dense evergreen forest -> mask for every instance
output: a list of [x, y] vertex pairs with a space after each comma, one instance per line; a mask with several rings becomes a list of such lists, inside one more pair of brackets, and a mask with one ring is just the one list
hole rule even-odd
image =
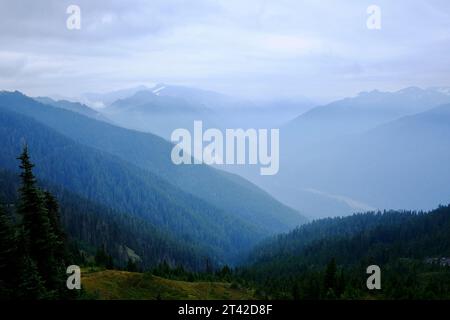
[[[278, 236], [255, 249], [248, 259], [249, 266], [241, 270], [240, 276], [256, 285], [261, 295], [272, 298], [295, 299], [450, 299], [450, 206], [442, 206], [430, 212], [389, 211], [375, 213], [357, 214], [349, 217], [319, 220], [300, 227], [290, 233]], [[368, 276], [366, 270], [369, 265], [377, 265], [381, 268], [382, 290], [367, 290], [366, 283]]]
[[[42, 189], [49, 190], [54, 194], [59, 203], [59, 212], [61, 223], [70, 241], [70, 247], [74, 253], [75, 263], [88, 264], [86, 257], [93, 256], [101, 249], [112, 257], [115, 267], [125, 267], [130, 259], [140, 270], [152, 267], [164, 262], [169, 263], [174, 266], [182, 265], [188, 270], [203, 270], [209, 253], [203, 249], [175, 239], [168, 234], [161, 231], [143, 219], [129, 214], [120, 212], [100, 204], [93, 202], [59, 187], [39, 181], [39, 185]], [[15, 214], [19, 195], [16, 191], [21, 187], [16, 173], [5, 170], [0, 170], [0, 198], [6, 211], [10, 214], [13, 219], [17, 218]]]

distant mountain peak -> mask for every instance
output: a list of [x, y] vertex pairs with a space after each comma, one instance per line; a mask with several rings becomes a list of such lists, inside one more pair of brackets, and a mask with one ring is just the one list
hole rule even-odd
[[1, 92], [0, 90], [0, 95], [11, 95], [26, 96], [23, 93], [17, 90], [11, 91], [6, 90], [2, 90]]
[[411, 87], [407, 87], [398, 91], [397, 93], [406, 94], [412, 94], [423, 93], [427, 90], [425, 90], [419, 87], [415, 86], [409, 86]]

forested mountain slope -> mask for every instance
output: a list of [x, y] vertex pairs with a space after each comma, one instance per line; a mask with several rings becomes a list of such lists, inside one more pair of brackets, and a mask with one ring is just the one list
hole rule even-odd
[[82, 145], [27, 117], [3, 109], [0, 113], [0, 147], [3, 151], [0, 155], [0, 167], [16, 172], [17, 168], [16, 158], [22, 146], [26, 142], [36, 164], [36, 175], [54, 185], [63, 187], [92, 201], [141, 218], [156, 226], [163, 232], [170, 232], [172, 236], [190, 243], [203, 246], [209, 249], [211, 256], [228, 261], [235, 259], [240, 250], [248, 248], [265, 235], [242, 219], [232, 216], [200, 199], [183, 191], [150, 172], [146, 171], [107, 153]]
[[[254, 281], [267, 289], [270, 294], [289, 297], [318, 298], [366, 298], [370, 296], [382, 298], [445, 298], [450, 296], [450, 268], [450, 263], [440, 261], [450, 261], [450, 206], [443, 206], [429, 212], [392, 211], [381, 213], [370, 213], [341, 218], [319, 220], [300, 227], [290, 233], [276, 237], [262, 245], [254, 251], [249, 260], [249, 266], [243, 269], [243, 276]], [[381, 267], [383, 291], [369, 293], [365, 285], [366, 269], [370, 264]]]
[[[160, 230], [144, 219], [127, 213], [122, 213], [84, 198], [61, 188], [40, 182], [41, 186], [56, 196], [60, 207], [61, 222], [69, 238], [70, 242], [89, 255], [95, 255], [96, 251], [102, 248], [113, 257], [115, 265], [123, 267], [131, 258], [139, 267], [144, 269], [155, 266], [164, 261], [172, 265], [182, 265], [189, 270], [203, 270], [209, 253], [205, 248], [197, 247], [184, 241], [176, 239], [167, 233]], [[0, 202], [10, 210], [16, 207], [19, 184], [18, 174], [5, 170], [0, 170]]]
[[202, 199], [233, 217], [246, 220], [252, 224], [264, 234], [270, 234], [286, 231], [304, 222], [305, 218], [296, 211], [278, 202], [267, 193], [240, 177], [223, 172], [204, 165], [191, 165], [177, 166], [172, 163], [170, 157], [172, 144], [156, 136], [125, 129], [91, 119], [75, 113], [41, 104], [17, 92], [2, 92], [0, 96], [0, 108], [12, 110], [29, 116], [79, 143], [104, 151], [158, 176], [184, 191]]

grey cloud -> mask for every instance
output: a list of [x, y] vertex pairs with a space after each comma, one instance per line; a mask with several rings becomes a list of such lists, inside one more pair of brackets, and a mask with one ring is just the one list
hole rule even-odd
[[[416, 85], [431, 86], [450, 86], [450, 64], [450, 2], [443, 0], [401, 0], [397, 1], [377, 0], [382, 10], [382, 30], [376, 31], [368, 30], [365, 25], [367, 17], [366, 9], [373, 1], [359, 0], [342, 1], [286, 0], [271, 1], [265, 0], [196, 0], [192, 1], [174, 0], [89, 1], [27, 0], [10, 1], [0, 0], [0, 85], [37, 94], [59, 93], [74, 96], [86, 91], [105, 91], [133, 85], [161, 82], [190, 85], [236, 94], [254, 96], [262, 92], [266, 95], [291, 95], [300, 94], [319, 98], [325, 94], [340, 96], [375, 89], [397, 89], [417, 81]], [[80, 5], [82, 13], [82, 30], [69, 32], [65, 26], [67, 15], [65, 11], [69, 4]]]

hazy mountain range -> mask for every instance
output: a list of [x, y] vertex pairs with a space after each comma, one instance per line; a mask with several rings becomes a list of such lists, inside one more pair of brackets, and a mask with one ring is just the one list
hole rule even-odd
[[156, 134], [168, 139], [173, 129], [184, 128], [192, 129], [194, 120], [202, 120], [205, 126], [223, 129], [239, 127], [248, 128], [271, 127], [278, 127], [287, 121], [312, 108], [314, 104], [306, 98], [301, 97], [296, 99], [266, 100], [252, 101], [233, 97], [215, 92], [194, 88], [163, 84], [158, 84], [150, 88], [143, 86], [101, 94], [85, 94], [78, 100], [87, 102], [92, 106], [102, 106], [99, 111], [111, 120], [122, 126], [133, 129]]
[[395, 92], [385, 92], [373, 91], [314, 108], [289, 122], [281, 128], [281, 161], [279, 175], [261, 178], [249, 172], [242, 173], [248, 178], [264, 187], [281, 200], [313, 217], [340, 215], [376, 209], [430, 209], [441, 203], [446, 203], [449, 196], [450, 172], [445, 164], [448, 160], [450, 147], [450, 119], [448, 115], [450, 96], [441, 90], [432, 89], [409, 88]]
[[[59, 197], [63, 222], [71, 237], [89, 251], [103, 246], [122, 264], [131, 258], [147, 266], [166, 261], [173, 265], [179, 264], [192, 269], [203, 269], [207, 258], [214, 264], [236, 263], [257, 243], [268, 236], [287, 231], [307, 221], [300, 213], [280, 203], [267, 193], [240, 177], [206, 166], [174, 166], [170, 159], [172, 144], [152, 134], [142, 132], [158, 124], [167, 133], [178, 126], [189, 125], [191, 121], [199, 119], [207, 121], [207, 117], [217, 119], [221, 108], [227, 113], [245, 107], [242, 103], [228, 104], [228, 97], [195, 89], [162, 86], [151, 89], [143, 87], [100, 95], [90, 94], [84, 96], [95, 100], [103, 108], [92, 108], [81, 102], [43, 97], [31, 98], [17, 92], [0, 92], [0, 121], [2, 154], [0, 158], [2, 201], [12, 204], [16, 201], [17, 182], [15, 178], [18, 164], [16, 158], [24, 144], [28, 144], [39, 180]], [[141, 129], [133, 119], [135, 115], [139, 118], [144, 117]], [[207, 106], [213, 100], [221, 101], [222, 105]], [[157, 114], [167, 117], [163, 121], [154, 119]], [[126, 116], [133, 125], [123, 123]], [[179, 115], [193, 115], [187, 120]], [[140, 131], [122, 128], [131, 127]]]
[[[196, 264], [204, 254], [219, 262], [237, 262], [240, 256], [265, 237], [292, 229], [306, 221], [305, 216], [312, 218], [349, 214], [353, 212], [380, 209], [430, 209], [450, 199], [450, 170], [447, 164], [450, 159], [450, 95], [445, 88], [408, 88], [395, 92], [368, 92], [313, 108], [307, 100], [295, 102], [248, 102], [209, 91], [160, 84], [152, 88], [141, 87], [104, 94], [88, 94], [103, 108], [92, 108], [82, 103], [41, 97], [33, 99], [18, 92], [1, 92], [0, 99], [2, 141], [1, 168], [11, 175], [17, 168], [16, 157], [24, 143], [28, 144], [38, 168], [37, 175], [53, 188], [59, 188], [102, 209], [128, 215], [159, 232], [159, 243], [176, 243], [176, 248], [189, 247]], [[166, 140], [174, 128], [182, 127], [191, 128], [193, 120], [204, 120], [206, 126], [221, 128], [247, 128], [276, 127], [280, 122], [281, 148], [280, 172], [274, 176], [261, 178], [255, 166], [218, 166], [218, 168], [237, 173], [247, 179], [207, 166], [175, 166], [170, 159], [171, 143]], [[129, 248], [134, 252], [157, 255], [153, 249], [129, 243], [115, 243], [117, 253]], [[185, 261], [175, 250], [169, 258], [174, 261]], [[124, 235], [134, 229], [118, 222]]]
[[[250, 102], [208, 91], [177, 86], [159, 84], [149, 89], [139, 90], [112, 103], [101, 111], [105, 116], [126, 127], [155, 133], [168, 139], [172, 129], [181, 127], [191, 129], [193, 120], [204, 120], [206, 126], [220, 128], [280, 128], [281, 142], [281, 162], [279, 175], [271, 177], [261, 177], [254, 166], [222, 166], [218, 167], [241, 175], [267, 190], [278, 199], [311, 217], [333, 216], [381, 208], [408, 209], [430, 209], [447, 199], [448, 195], [445, 190], [448, 173], [444, 164], [450, 145], [446, 130], [450, 124], [445, 114], [434, 117], [442, 120], [431, 121], [431, 114], [445, 110], [445, 105], [450, 103], [450, 94], [448, 88], [438, 87], [425, 89], [412, 87], [393, 92], [371, 91], [316, 107], [306, 99], [296, 101]], [[423, 150], [428, 152], [425, 157]]]

